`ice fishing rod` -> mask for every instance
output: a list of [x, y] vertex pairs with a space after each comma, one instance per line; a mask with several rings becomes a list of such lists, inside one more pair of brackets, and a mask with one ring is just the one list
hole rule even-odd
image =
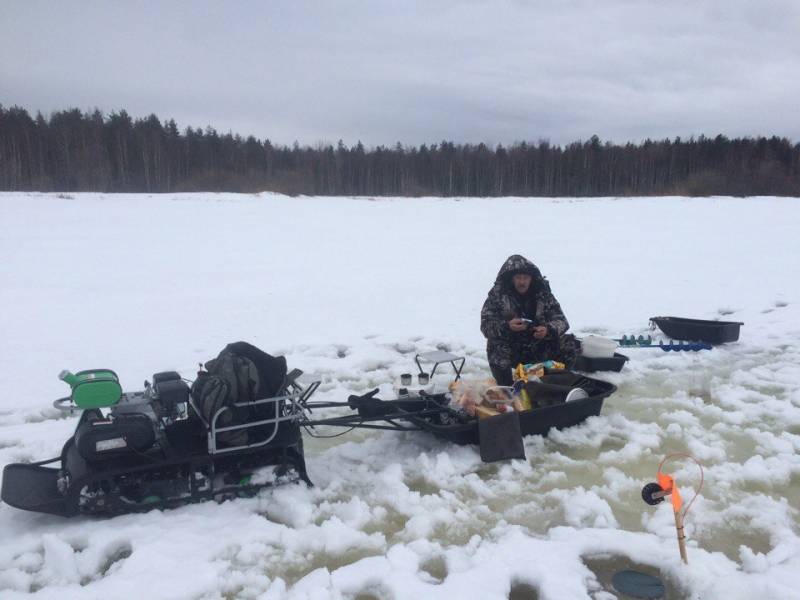
[[[671, 496], [680, 555], [683, 562], [689, 564], [685, 544], [684, 521], [686, 515], [702, 489], [704, 478], [703, 468], [700, 462], [693, 456], [683, 453], [675, 453], [665, 456], [659, 464], [657, 472], [657, 482], [652, 482], [645, 485], [642, 490], [642, 498], [648, 504], [653, 506], [663, 502], [666, 496]], [[673, 476], [662, 472], [662, 468], [665, 462], [676, 457], [687, 458], [695, 462], [700, 470], [700, 479], [697, 491], [692, 499], [681, 512], [682, 498], [678, 487]]]

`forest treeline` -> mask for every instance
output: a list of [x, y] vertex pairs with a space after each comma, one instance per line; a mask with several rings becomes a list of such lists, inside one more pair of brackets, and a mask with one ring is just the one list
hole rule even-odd
[[211, 127], [180, 130], [173, 119], [162, 122], [156, 115], [134, 119], [123, 110], [109, 114], [71, 109], [32, 117], [24, 108], [0, 106], [0, 190], [136, 192], [231, 191], [241, 192], [272, 191], [295, 195], [490, 196], [767, 195], [800, 195], [800, 145], [782, 137], [728, 138], [724, 136], [649, 140], [621, 145], [592, 139], [560, 146], [543, 141], [491, 148], [483, 144], [456, 144], [446, 141], [428, 145], [365, 148], [360, 142], [355, 145], [282, 146], [251, 137], [219, 133]]

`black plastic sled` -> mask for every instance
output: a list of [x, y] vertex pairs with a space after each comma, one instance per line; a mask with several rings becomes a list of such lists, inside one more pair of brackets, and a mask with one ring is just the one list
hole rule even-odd
[[[382, 400], [376, 397], [378, 389], [361, 396], [351, 396], [347, 403], [309, 403], [309, 407], [323, 407], [346, 406], [356, 413], [331, 418], [308, 421], [305, 425], [322, 425], [407, 431], [424, 431], [456, 444], [481, 444], [479, 429], [479, 419], [449, 406], [448, 394], [422, 394], [391, 400]], [[591, 416], [599, 415], [605, 399], [616, 391], [616, 385], [568, 371], [548, 373], [541, 380], [552, 388], [580, 388], [586, 392], [586, 397], [566, 402], [562, 398], [551, 405], [538, 407], [518, 413], [521, 435], [546, 435], [551, 428], [561, 429], [579, 424]]]
[[738, 341], [740, 333], [740, 328], [744, 323], [740, 322], [705, 320], [668, 316], [650, 317], [651, 322], [658, 326], [666, 335], [673, 339], [688, 341], [698, 341], [713, 344], [720, 344]]

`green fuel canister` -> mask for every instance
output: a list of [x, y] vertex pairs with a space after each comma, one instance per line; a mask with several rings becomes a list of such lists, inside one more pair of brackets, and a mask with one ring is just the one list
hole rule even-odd
[[71, 397], [74, 404], [81, 409], [86, 409], [108, 407], [115, 405], [120, 400], [122, 393], [117, 374], [109, 369], [84, 370], [74, 374], [67, 370], [61, 372], [58, 377], [71, 386]]

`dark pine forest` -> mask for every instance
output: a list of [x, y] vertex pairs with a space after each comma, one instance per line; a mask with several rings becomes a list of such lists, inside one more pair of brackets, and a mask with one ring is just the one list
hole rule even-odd
[[273, 191], [294, 195], [491, 196], [768, 195], [800, 196], [800, 145], [780, 137], [730, 138], [721, 135], [655, 140], [619, 145], [596, 138], [560, 146], [543, 141], [490, 148], [483, 144], [457, 144], [447, 141], [413, 147], [398, 145], [366, 148], [359, 142], [355, 145], [279, 146], [265, 140], [218, 132], [211, 127], [180, 130], [174, 120], [161, 121], [156, 115], [134, 120], [123, 110], [109, 114], [71, 109], [32, 117], [24, 108], [0, 106], [0, 190], [138, 192], [232, 191], [239, 192]]

